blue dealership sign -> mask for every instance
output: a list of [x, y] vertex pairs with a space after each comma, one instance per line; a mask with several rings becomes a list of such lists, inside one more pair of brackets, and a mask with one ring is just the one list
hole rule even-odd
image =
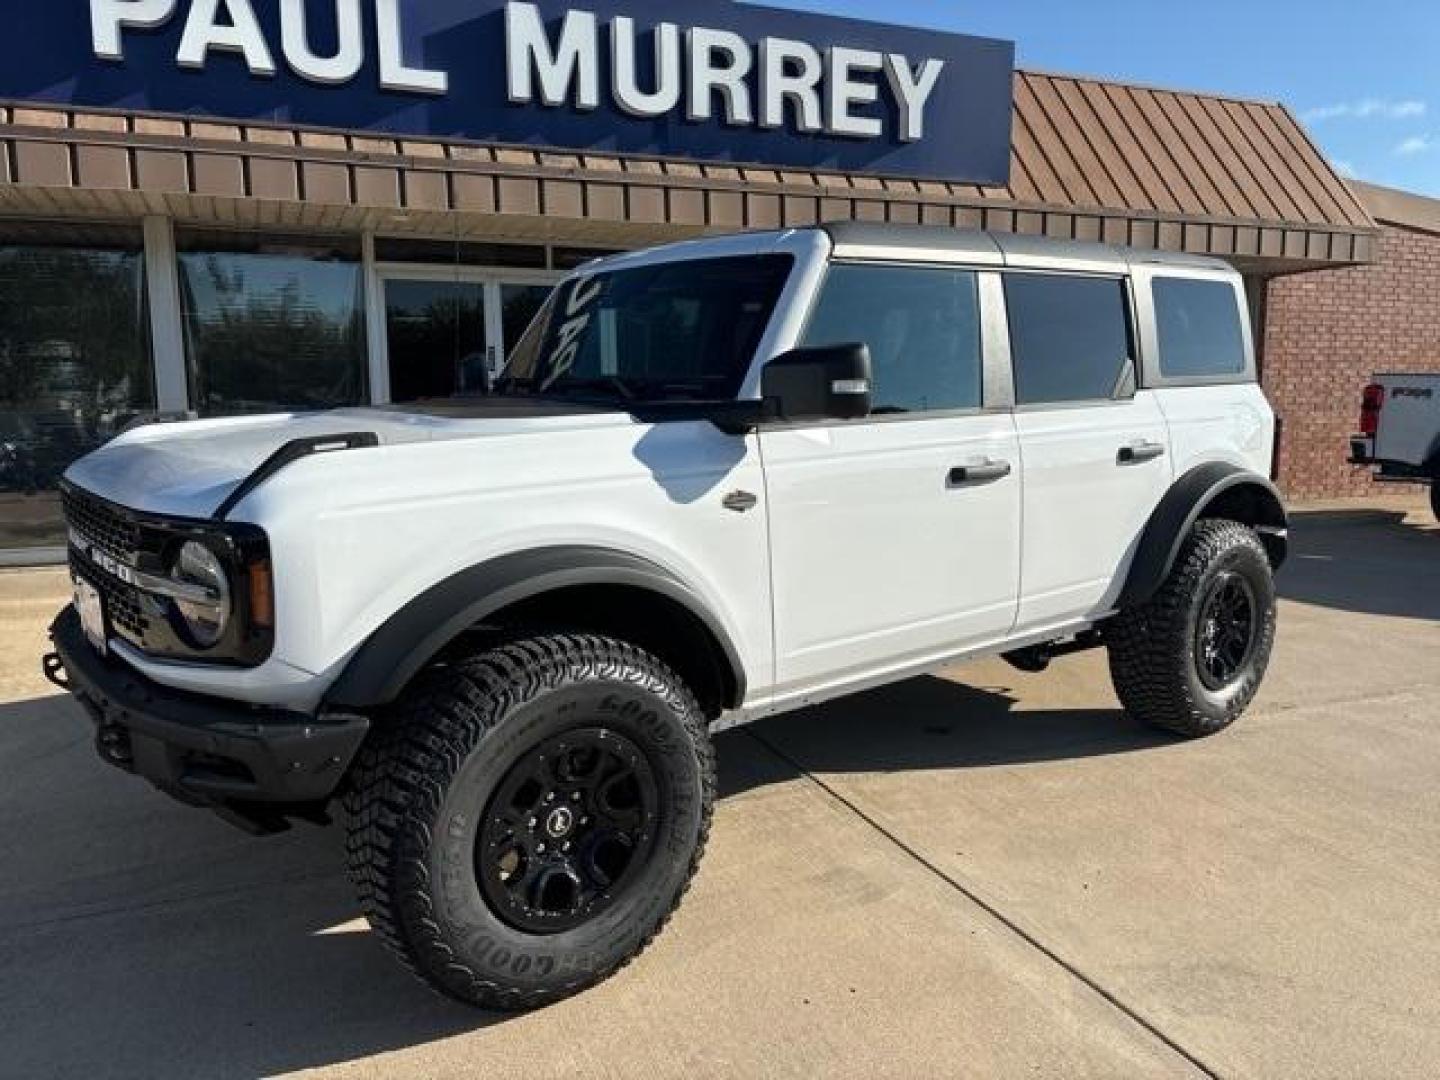
[[1008, 42], [713, 0], [541, 0], [535, 3], [494, 0], [69, 0], [27, 4], [23, 18], [0, 43], [0, 98], [86, 107], [109, 107], [547, 147], [842, 170], [997, 185], [1008, 180], [1014, 49]]

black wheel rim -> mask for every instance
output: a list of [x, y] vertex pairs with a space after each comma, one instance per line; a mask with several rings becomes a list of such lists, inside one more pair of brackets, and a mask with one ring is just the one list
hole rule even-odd
[[1259, 623], [1259, 610], [1253, 588], [1243, 576], [1234, 572], [1223, 572], [1212, 582], [1201, 605], [1196, 631], [1196, 657], [1201, 681], [1211, 692], [1226, 689], [1240, 679], [1254, 651]]
[[487, 902], [498, 916], [517, 929], [534, 934], [554, 934], [573, 929], [600, 915], [619, 900], [647, 864], [654, 847], [659, 799], [654, 773], [646, 757], [633, 742], [607, 729], [581, 729], [549, 739], [526, 752], [506, 774], [487, 808], [484, 825], [477, 838], [475, 856], [477, 878]]

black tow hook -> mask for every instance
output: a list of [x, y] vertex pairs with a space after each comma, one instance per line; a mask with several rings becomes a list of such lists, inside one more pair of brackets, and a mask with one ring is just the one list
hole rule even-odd
[[42, 671], [46, 679], [56, 687], [67, 692], [72, 688], [62, 659], [59, 654], [51, 652], [42, 658]]
[[101, 758], [108, 763], [124, 771], [131, 772], [134, 768], [134, 754], [129, 731], [120, 725], [109, 722], [102, 722], [96, 729], [96, 749]]

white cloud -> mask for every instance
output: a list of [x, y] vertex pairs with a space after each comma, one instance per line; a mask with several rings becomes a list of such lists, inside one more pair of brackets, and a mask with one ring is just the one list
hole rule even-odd
[[1302, 113], [1302, 119], [1307, 122], [1316, 123], [1339, 119], [1368, 120], [1399, 120], [1420, 118], [1428, 114], [1427, 102], [1412, 99], [1394, 100], [1375, 98], [1367, 98], [1361, 100], [1313, 108]]
[[1430, 136], [1411, 136], [1400, 143], [1395, 147], [1394, 154], [1401, 156], [1413, 156], [1429, 152], [1436, 147], [1436, 140]]
[[1331, 164], [1341, 176], [1348, 178], [1356, 178], [1356, 170], [1354, 164], [1350, 161], [1346, 159], [1334, 159]]

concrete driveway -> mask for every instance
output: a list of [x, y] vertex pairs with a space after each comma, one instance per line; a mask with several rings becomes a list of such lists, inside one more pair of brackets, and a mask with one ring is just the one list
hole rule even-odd
[[1418, 508], [1411, 512], [1340, 511], [1300, 516], [1275, 667], [1259, 706], [1231, 733], [1197, 744], [1160, 738], [1119, 715], [1099, 654], [1070, 658], [1039, 677], [984, 662], [721, 737], [724, 789], [711, 850], [690, 900], [652, 951], [607, 987], [538, 1014], [515, 1018], [481, 1015], [437, 999], [399, 970], [355, 918], [333, 829], [253, 841], [98, 764], [80, 711], [37, 677], [44, 627], [65, 591], [59, 572], [0, 574], [0, 1077], [249, 1077], [311, 1070], [331, 1076], [778, 1076], [1435, 1077], [1440, 1065], [1440, 532]]

